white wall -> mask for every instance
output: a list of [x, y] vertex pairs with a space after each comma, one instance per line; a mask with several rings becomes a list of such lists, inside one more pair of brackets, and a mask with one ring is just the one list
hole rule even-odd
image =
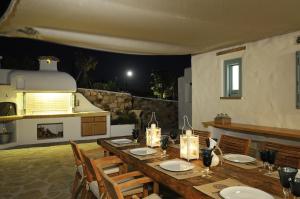
[[[296, 109], [296, 60], [295, 55], [296, 51], [300, 51], [300, 45], [296, 43], [296, 38], [300, 35], [300, 31], [266, 39], [255, 42], [245, 44], [247, 50], [216, 57], [216, 53], [220, 50], [192, 56], [192, 94], [193, 92], [192, 103], [193, 127], [199, 129], [204, 129], [201, 122], [210, 121], [219, 113], [223, 112], [229, 114], [234, 122], [285, 128], [300, 129], [300, 109]], [[220, 98], [223, 94], [223, 60], [242, 56], [243, 99], [239, 100], [221, 100]]]
[[186, 115], [187, 115], [192, 126], [192, 97], [191, 99], [192, 93], [191, 87], [190, 85], [192, 81], [192, 74], [191, 68], [186, 68], [184, 71], [184, 76], [178, 78], [178, 124], [179, 128], [182, 128], [183, 124], [183, 116]]
[[[52, 118], [30, 119], [26, 119], [18, 120], [16, 121], [17, 139], [17, 145], [26, 145], [31, 144], [46, 143], [59, 142], [68, 141], [69, 139], [76, 140], [89, 140], [101, 138], [110, 136], [110, 121], [108, 116], [107, 119], [107, 134], [102, 136], [88, 136], [82, 137], [81, 134], [81, 118], [79, 117], [64, 117], [60, 118]], [[54, 123], [60, 123], [62, 122], [63, 124], [63, 138], [46, 139], [38, 140], [37, 139], [37, 124]]]

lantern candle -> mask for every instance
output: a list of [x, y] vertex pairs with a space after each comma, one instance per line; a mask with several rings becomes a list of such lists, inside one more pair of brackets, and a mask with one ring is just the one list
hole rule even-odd
[[[161, 128], [158, 127], [158, 123], [155, 117], [155, 113], [153, 111], [150, 122], [148, 124], [148, 128], [146, 128], [146, 145], [150, 147], [158, 147], [160, 146], [161, 132]], [[155, 123], [152, 123], [152, 121], [153, 119]], [[150, 124], [150, 129], [149, 127]]]
[[[199, 159], [199, 138], [198, 136], [193, 134], [193, 131], [190, 125], [189, 124], [188, 119], [187, 122], [191, 129], [185, 131], [185, 134], [180, 135], [180, 158], [183, 158], [189, 160], [187, 161], [194, 159]], [[184, 123], [183, 130], [185, 126], [185, 117], [187, 120], [187, 116], [184, 116]]]

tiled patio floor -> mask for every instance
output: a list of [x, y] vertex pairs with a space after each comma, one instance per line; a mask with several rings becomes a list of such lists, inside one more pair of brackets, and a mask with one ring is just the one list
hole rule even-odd
[[[75, 170], [73, 156], [70, 145], [57, 145], [59, 146], [40, 147], [6, 150], [0, 150], [0, 199], [7, 199], [13, 198], [20, 199], [44, 199], [48, 198], [55, 199], [63, 199], [70, 198], [70, 192]], [[91, 149], [97, 147], [96, 143], [86, 143], [84, 144], [80, 144], [80, 148], [87, 149]]]

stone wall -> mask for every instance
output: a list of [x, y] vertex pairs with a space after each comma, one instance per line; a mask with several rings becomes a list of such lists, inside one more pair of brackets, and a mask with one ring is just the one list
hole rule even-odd
[[178, 128], [178, 102], [171, 100], [163, 100], [152, 98], [148, 98], [133, 96], [129, 93], [114, 92], [101, 90], [79, 88], [78, 92], [82, 93], [91, 103], [100, 108], [107, 111], [111, 112], [112, 119], [116, 118], [119, 112], [123, 112], [131, 110], [141, 110], [143, 111], [141, 115], [142, 125], [143, 129], [146, 126], [151, 116], [151, 112], [156, 112], [157, 120], [159, 121], [159, 125], [164, 129]]

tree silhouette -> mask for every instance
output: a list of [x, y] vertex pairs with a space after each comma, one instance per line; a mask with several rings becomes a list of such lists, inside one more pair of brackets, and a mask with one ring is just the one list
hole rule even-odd
[[92, 84], [89, 76], [89, 72], [94, 71], [98, 62], [97, 58], [94, 57], [90, 55], [88, 55], [81, 53], [75, 53], [75, 62], [74, 64], [78, 71], [79, 71], [77, 76], [76, 79], [77, 84], [82, 87], [87, 88], [92, 88]]
[[164, 99], [174, 99], [176, 98], [177, 78], [176, 76], [168, 71], [155, 71], [150, 74], [150, 90], [151, 90], [153, 95], [159, 98]]

